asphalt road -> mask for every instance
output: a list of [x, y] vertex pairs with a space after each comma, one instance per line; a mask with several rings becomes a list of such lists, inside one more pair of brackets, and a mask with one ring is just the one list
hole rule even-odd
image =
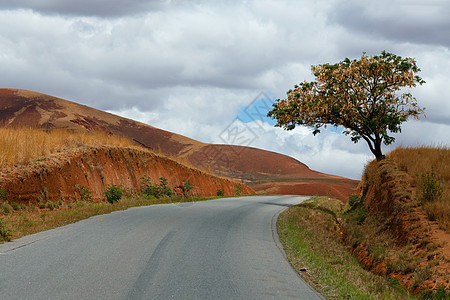
[[275, 197], [249, 197], [224, 199], [188, 204], [159, 205], [136, 208], [95, 217], [56, 229], [28, 236], [0, 246], [0, 299], [322, 299], [319, 295], [296, 274], [283, 255], [274, 228], [277, 214], [290, 205], [298, 203], [307, 198], [298, 197], [279, 196]]

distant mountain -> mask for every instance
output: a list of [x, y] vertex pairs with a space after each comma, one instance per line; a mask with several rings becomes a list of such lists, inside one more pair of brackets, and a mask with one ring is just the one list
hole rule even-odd
[[304, 164], [293, 158], [277, 153], [249, 147], [203, 143], [183, 136], [153, 127], [149, 125], [72, 102], [36, 92], [19, 89], [0, 88], [0, 123], [4, 126], [29, 126], [50, 130], [56, 128], [64, 128], [74, 130], [103, 130], [112, 134], [123, 135], [133, 140], [137, 143], [185, 164], [212, 172], [218, 175], [240, 180], [252, 187], [257, 191], [273, 194], [327, 195], [346, 200], [356, 187], [358, 182], [346, 178], [324, 174], [310, 169]]

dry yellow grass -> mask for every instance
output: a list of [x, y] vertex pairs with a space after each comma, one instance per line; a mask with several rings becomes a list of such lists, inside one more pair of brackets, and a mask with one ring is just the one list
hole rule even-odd
[[401, 147], [394, 150], [388, 154], [388, 157], [394, 159], [400, 169], [407, 172], [414, 180], [414, 184], [418, 187], [418, 180], [421, 175], [431, 171], [432, 167], [434, 172], [439, 178], [443, 191], [442, 197], [431, 202], [425, 203], [423, 207], [430, 219], [435, 219], [443, 229], [450, 233], [450, 149], [446, 147], [419, 147], [415, 148], [411, 147]]
[[104, 145], [126, 147], [141, 148], [127, 138], [108, 134], [102, 131], [88, 132], [75, 132], [62, 129], [57, 129], [47, 132], [38, 129], [30, 128], [0, 128], [0, 167], [18, 164], [23, 164], [38, 158], [47, 156], [50, 154], [65, 150], [72, 149], [85, 145], [94, 146], [100, 146]]

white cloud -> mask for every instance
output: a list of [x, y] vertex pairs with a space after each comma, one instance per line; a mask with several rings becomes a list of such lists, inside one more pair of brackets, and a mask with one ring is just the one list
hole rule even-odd
[[[415, 57], [427, 84], [412, 90], [420, 105], [427, 107], [425, 121], [406, 123], [402, 134], [397, 135], [398, 144], [449, 143], [450, 79], [450, 50], [446, 33], [450, 30], [448, 15], [450, 5], [445, 1], [436, 0], [425, 3], [406, 1], [348, 1], [344, 3], [336, 0], [324, 1], [188, 1], [110, 1], [107, 9], [102, 1], [57, 1], [20, 1], [3, 1], [0, 5], [0, 81], [2, 86], [30, 89], [75, 101], [101, 109], [106, 110], [206, 142], [221, 142], [219, 135], [234, 119], [242, 108], [250, 104], [260, 91], [270, 92], [275, 98], [283, 98], [286, 91], [303, 80], [311, 81], [310, 65], [341, 61], [344, 57], [357, 58], [365, 51], [370, 55], [386, 50], [402, 56]], [[319, 171], [357, 178], [370, 152], [364, 143], [353, 144], [348, 137], [331, 131], [326, 131], [315, 137], [302, 127], [289, 133], [266, 124], [265, 129], [251, 145], [291, 155]]]
[[[402, 128], [402, 132], [393, 136], [396, 138], [396, 143], [394, 146], [398, 145], [407, 146], [445, 146], [450, 147], [450, 124], [440, 124], [429, 122], [428, 123], [426, 119], [418, 121], [412, 120], [404, 124]], [[390, 150], [394, 147], [389, 147]]]

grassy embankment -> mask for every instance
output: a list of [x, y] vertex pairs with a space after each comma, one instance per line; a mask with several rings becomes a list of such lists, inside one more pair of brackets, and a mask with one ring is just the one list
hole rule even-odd
[[[301, 204], [288, 210], [281, 215], [278, 224], [281, 238], [289, 258], [295, 269], [312, 283], [328, 298], [387, 299], [405, 299], [414, 297], [398, 282], [403, 281], [411, 289], [417, 291], [416, 287], [421, 287], [423, 282], [438, 275], [433, 267], [446, 261], [436, 253], [438, 244], [424, 241], [412, 241], [405, 244], [399, 243], [392, 229], [391, 219], [370, 214], [363, 199], [356, 200], [351, 207], [336, 200], [321, 197]], [[445, 148], [423, 148], [399, 148], [386, 156], [397, 164], [399, 171], [391, 170], [391, 163], [387, 163], [381, 172], [372, 162], [366, 167], [365, 179], [378, 181], [379, 174], [388, 171], [383, 176], [391, 177], [392, 182], [400, 181], [393, 195], [398, 199], [393, 202], [395, 214], [401, 214], [423, 209], [431, 220], [436, 220], [441, 228], [448, 232], [450, 212], [449, 186], [450, 170], [449, 150]], [[434, 292], [425, 289], [421, 293], [423, 299], [447, 299], [450, 295], [440, 285]], [[390, 275], [388, 279], [384, 276], [378, 276], [362, 269], [357, 260], [350, 252], [352, 249], [366, 256], [362, 257], [370, 267], [384, 275]], [[434, 191], [442, 191], [427, 201], [421, 200], [424, 176], [428, 178], [427, 185], [432, 185]], [[410, 227], [411, 231], [423, 225], [411, 223]], [[376, 191], [380, 190], [380, 182], [373, 182]], [[427, 254], [436, 258], [426, 262]], [[421, 247], [421, 252], [413, 251], [417, 247]], [[384, 203], [394, 201], [383, 198]], [[411, 200], [401, 200], [404, 195]], [[440, 282], [445, 284], [445, 279], [441, 277]], [[348, 238], [343, 246], [343, 237]], [[365, 182], [367, 186], [372, 186], [370, 182]], [[430, 180], [432, 171], [434, 180]], [[398, 277], [406, 280], [397, 280]], [[405, 176], [403, 172], [410, 174]]]
[[355, 257], [340, 242], [340, 223], [344, 207], [341, 201], [324, 197], [316, 197], [287, 210], [280, 215], [278, 223], [278, 228], [280, 239], [285, 249], [288, 258], [295, 270], [313, 286], [326, 297], [330, 299], [414, 299], [406, 290], [395, 282], [386, 280], [384, 277], [376, 275], [362, 268]]

